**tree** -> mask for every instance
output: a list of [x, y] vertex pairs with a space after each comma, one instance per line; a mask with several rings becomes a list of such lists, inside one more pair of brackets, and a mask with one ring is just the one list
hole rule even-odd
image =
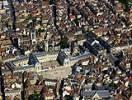
[[68, 48], [69, 48], [68, 38], [64, 36], [61, 40], [60, 44], [61, 48], [61, 49]]
[[73, 100], [73, 97], [69, 95], [66, 95], [64, 100]]
[[34, 94], [30, 95], [28, 99], [29, 100], [40, 100], [40, 94], [39, 94], [35, 91], [34, 90]]
[[121, 2], [125, 7], [125, 11], [129, 11], [130, 10], [129, 5], [130, 1], [128, 0], [119, 0], [119, 2]]
[[39, 42], [41, 43], [37, 44], [36, 49], [37, 47], [37, 50], [41, 52], [45, 50], [44, 49], [45, 47], [43, 42]]

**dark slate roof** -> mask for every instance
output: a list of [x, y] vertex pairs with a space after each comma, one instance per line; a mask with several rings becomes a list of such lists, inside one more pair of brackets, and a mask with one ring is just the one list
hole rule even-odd
[[9, 70], [13, 71], [15, 68], [15, 67], [14, 63], [10, 62], [5, 62], [5, 66], [7, 66]]
[[96, 34], [92, 32], [88, 32], [87, 35], [87, 39], [91, 38], [95, 38], [93, 39], [97, 38], [97, 35]]
[[100, 44], [94, 43], [93, 46], [96, 50], [102, 50], [103, 48]]
[[49, 4], [51, 5], [56, 3], [56, 0], [49, 0]]
[[109, 54], [108, 55], [109, 59], [112, 64], [114, 65], [114, 61], [115, 63], [118, 59], [111, 53]]
[[107, 90], [93, 90], [91, 91], [85, 91], [81, 92], [81, 96], [87, 97], [88, 98], [92, 98], [96, 93], [102, 98], [109, 98], [110, 96], [110, 92]]
[[91, 45], [87, 40], [85, 43], [84, 41], [84, 47], [88, 49], [90, 53], [96, 56], [98, 55], [98, 51], [93, 47]]
[[95, 39], [91, 38], [88, 38], [87, 40], [91, 45], [92, 41], [93, 43]]
[[101, 91], [96, 91], [97, 94], [103, 98], [107, 98], [110, 97], [110, 92], [107, 90], [99, 90]]
[[58, 62], [62, 65], [64, 64], [64, 60], [68, 57], [65, 53], [64, 51], [60, 51], [57, 58]]
[[63, 59], [64, 59], [68, 57], [65, 53], [66, 52], [59, 52], [59, 55], [58, 56], [62, 58]]
[[28, 64], [30, 65], [34, 65], [39, 62], [39, 61], [36, 56], [37, 55], [35, 55], [32, 53], [29, 54], [29, 59]]
[[104, 47], [106, 49], [110, 49], [111, 47], [107, 42], [100, 38], [96, 39], [98, 40], [102, 47]]
[[96, 91], [83, 91], [85, 92], [81, 93], [82, 96], [87, 97], [89, 98], [94, 96], [95, 92]]

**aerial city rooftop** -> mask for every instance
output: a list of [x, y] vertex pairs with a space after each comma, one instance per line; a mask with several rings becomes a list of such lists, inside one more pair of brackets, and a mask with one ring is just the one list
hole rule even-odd
[[132, 100], [132, 0], [0, 0], [0, 100]]

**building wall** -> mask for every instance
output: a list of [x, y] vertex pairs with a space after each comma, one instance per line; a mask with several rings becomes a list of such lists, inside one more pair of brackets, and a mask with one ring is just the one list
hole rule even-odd
[[28, 63], [28, 59], [23, 60], [15, 61], [13, 63], [17, 66], [19, 66], [19, 64], [22, 65], [27, 65]]
[[56, 82], [46, 81], [45, 80], [45, 84], [49, 86], [50, 85], [51, 86], [55, 86], [56, 84]]
[[54, 96], [47, 96], [46, 95], [45, 100], [54, 100]]
[[55, 55], [47, 55], [39, 57], [37, 57], [40, 63], [44, 62], [53, 61], [51, 60], [56, 60], [57, 58], [57, 54], [53, 54]]
[[[57, 54], [52, 54], [54, 55], [44, 55], [36, 58], [40, 61], [39, 62], [41, 63], [50, 61], [58, 59], [57, 58]], [[15, 61], [12, 62], [16, 65], [15, 66], [23, 65], [27, 65], [28, 63], [28, 58], [26, 59]]]

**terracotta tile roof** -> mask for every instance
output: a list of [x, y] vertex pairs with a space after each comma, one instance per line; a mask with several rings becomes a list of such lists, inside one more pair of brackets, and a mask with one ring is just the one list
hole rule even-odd
[[0, 48], [0, 53], [4, 52], [6, 50], [4, 48]]
[[108, 28], [100, 27], [96, 29], [94, 29], [95, 35], [97, 33], [101, 33], [108, 32], [109, 29]]
[[55, 96], [53, 92], [48, 92], [44, 93], [45, 97], [50, 97]]
[[104, 19], [104, 15], [101, 15], [97, 16], [97, 19], [102, 20]]
[[118, 5], [117, 3], [116, 9], [117, 13], [123, 12], [123, 6], [119, 3]]

